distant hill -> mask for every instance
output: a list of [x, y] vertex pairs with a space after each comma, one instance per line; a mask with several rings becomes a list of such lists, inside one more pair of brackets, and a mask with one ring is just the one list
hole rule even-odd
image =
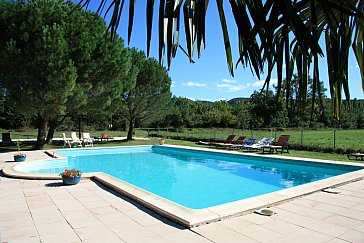
[[229, 104], [233, 105], [238, 102], [241, 101], [243, 101], [245, 103], [249, 101], [251, 99], [247, 98], [243, 98], [239, 97], [241, 98], [234, 98], [228, 101]]

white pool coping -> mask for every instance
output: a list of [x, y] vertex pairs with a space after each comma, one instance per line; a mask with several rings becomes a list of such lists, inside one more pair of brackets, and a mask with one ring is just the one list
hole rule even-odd
[[[322, 163], [344, 165], [350, 165], [358, 167], [363, 167], [363, 169], [347, 173], [318, 181], [257, 196], [203, 209], [191, 209], [178, 204], [147, 191], [102, 172], [87, 173], [83, 173], [82, 178], [91, 178], [112, 189], [136, 201], [158, 213], [182, 225], [190, 228], [209, 223], [219, 221], [223, 219], [250, 213], [257, 209], [271, 206], [327, 188], [336, 186], [363, 179], [364, 175], [364, 165], [357, 163], [324, 160], [289, 157], [285, 157], [274, 155], [264, 155], [232, 151], [228, 151], [205, 148], [201, 148], [171, 145], [162, 145], [165, 147], [186, 149], [209, 152], [230, 154], [248, 156], [256, 156], [266, 158], [278, 158], [284, 160], [295, 160]], [[52, 174], [44, 174], [26, 173], [15, 170], [18, 164], [33, 163], [37, 161], [30, 162], [22, 162], [10, 167], [3, 168], [4, 175], [11, 177], [30, 179], [61, 179], [60, 175]]]

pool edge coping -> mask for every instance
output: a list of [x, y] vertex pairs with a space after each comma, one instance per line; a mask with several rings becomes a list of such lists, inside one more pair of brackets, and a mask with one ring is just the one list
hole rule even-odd
[[[230, 151], [223, 151], [205, 148], [171, 145], [162, 145], [165, 147], [177, 148], [218, 153], [223, 153], [248, 156], [252, 156], [276, 158], [287, 160], [296, 160], [331, 164], [350, 165], [359, 167], [363, 167], [363, 169], [328, 178], [298, 186], [292, 187], [254, 197], [202, 209], [191, 209], [173, 202], [121, 180], [102, 172], [83, 173], [82, 177], [95, 180], [117, 192], [170, 219], [180, 224], [189, 228], [222, 220], [228, 218], [242, 215], [250, 213], [258, 209], [272, 206], [304, 196], [330, 187], [334, 187], [363, 179], [364, 175], [364, 165], [358, 163], [312, 159], [292, 157], [288, 158], [274, 155], [263, 155]], [[11, 166], [2, 169], [4, 175], [15, 178], [32, 179], [43, 179], [60, 180], [61, 176], [53, 174], [40, 174], [20, 172], [15, 169], [18, 164], [31, 163], [44, 160], [45, 159], [28, 162], [21, 162]]]

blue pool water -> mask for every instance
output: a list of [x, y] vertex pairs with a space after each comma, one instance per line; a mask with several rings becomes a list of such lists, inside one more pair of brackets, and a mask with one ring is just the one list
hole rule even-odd
[[360, 169], [361, 167], [276, 159], [236, 155], [171, 148], [159, 146], [141, 146], [137, 147], [61, 150], [56, 152], [69, 158], [66, 160], [37, 162], [29, 165], [24, 165], [20, 168], [23, 172], [46, 173], [59, 173], [65, 169], [75, 168], [85, 172], [94, 172], [101, 171], [148, 191], [187, 207], [195, 209], [199, 209], [222, 204], [271, 192], [327, 178]]

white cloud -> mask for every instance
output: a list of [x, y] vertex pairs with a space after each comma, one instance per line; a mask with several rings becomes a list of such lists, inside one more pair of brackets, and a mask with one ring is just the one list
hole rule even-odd
[[221, 101], [227, 101], [227, 99], [225, 98], [218, 98], [211, 101], [214, 101], [212, 102]]
[[234, 82], [234, 84], [239, 82], [235, 80], [223, 79], [222, 82], [225, 83], [229, 83], [233, 84]]
[[[261, 87], [259, 88], [263, 87], [263, 86], [265, 82], [265, 80], [259, 80], [251, 84], [252, 87]], [[269, 84], [272, 85], [278, 84], [277, 83], [277, 79], [271, 79]]]
[[357, 68], [359, 68], [359, 65], [357, 64], [354, 66]]
[[228, 83], [220, 83], [215, 86], [221, 90], [228, 92], [234, 92], [243, 90], [249, 87], [249, 85], [232, 84]]
[[202, 83], [189, 81], [185, 83], [182, 83], [182, 85], [190, 87], [206, 87], [207, 85], [206, 83]]
[[173, 81], [171, 83], [171, 88], [177, 87], [176, 86], [177, 82]]
[[286, 64], [283, 64], [282, 67], [284, 69], [286, 69]]

